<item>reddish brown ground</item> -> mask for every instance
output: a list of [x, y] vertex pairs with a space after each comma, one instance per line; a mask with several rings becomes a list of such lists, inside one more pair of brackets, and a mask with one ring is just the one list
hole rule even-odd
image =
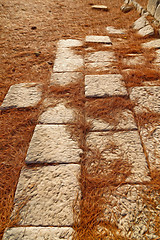
[[[1, 25], [0, 52], [1, 58], [0, 73], [1, 77], [0, 88], [0, 104], [1, 104], [10, 86], [17, 83], [26, 82], [42, 82], [46, 87], [49, 80], [55, 57], [57, 41], [62, 38], [73, 38], [82, 39], [87, 35], [93, 34], [106, 35], [105, 27], [111, 25], [120, 28], [125, 28], [129, 30], [132, 23], [139, 16], [135, 11], [125, 14], [120, 11], [120, 7], [124, 2], [121, 0], [61, 0], [63, 1], [56, 0], [52, 1], [34, 0], [29, 1], [21, 0], [0, 0], [0, 19]], [[2, 233], [8, 223], [10, 214], [12, 208], [14, 193], [18, 179], [20, 170], [23, 165], [29, 143], [41, 108], [38, 105], [37, 108], [22, 110], [9, 110], [0, 112], [0, 179], [0, 232]], [[106, 4], [109, 8], [108, 12], [92, 10], [90, 3], [101, 4]], [[132, 35], [128, 35], [127, 40], [132, 43], [133, 40]], [[44, 97], [47, 95], [47, 88], [45, 88]]]

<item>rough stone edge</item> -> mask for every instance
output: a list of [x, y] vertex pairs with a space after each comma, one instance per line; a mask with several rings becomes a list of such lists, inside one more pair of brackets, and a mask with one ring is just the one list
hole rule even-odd
[[[146, 16], [151, 15], [153, 17], [154, 21], [152, 24], [153, 24], [153, 26], [157, 27], [158, 24], [159, 29], [160, 27], [160, 23], [159, 21], [155, 19], [156, 18], [149, 13], [151, 12], [148, 12], [146, 8], [144, 8], [138, 3], [134, 0], [124, 0], [124, 3], [127, 4], [133, 4], [133, 5], [138, 12], [141, 16]], [[160, 29], [159, 30], [159, 36], [160, 34]]]

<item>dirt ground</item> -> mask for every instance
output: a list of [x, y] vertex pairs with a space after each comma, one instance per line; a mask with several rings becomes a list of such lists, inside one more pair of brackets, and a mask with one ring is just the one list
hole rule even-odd
[[[0, 0], [0, 55], [1, 59], [0, 72], [0, 104], [1, 104], [8, 90], [11, 85], [23, 82], [42, 82], [44, 85], [43, 97], [47, 96], [47, 85], [49, 81], [55, 57], [56, 49], [56, 44], [59, 39], [71, 38], [82, 39], [87, 35], [106, 35], [105, 27], [110, 26], [114, 26], [118, 28], [125, 28], [130, 31], [133, 23], [139, 16], [135, 10], [125, 14], [120, 11], [120, 7], [124, 2], [121, 0], [56, 0], [52, 1], [32, 0], [28, 1], [22, 0]], [[13, 203], [14, 193], [18, 179], [21, 167], [23, 166], [28, 146], [31, 139], [36, 122], [41, 110], [40, 104], [35, 108], [30, 108], [25, 110], [19, 109], [14, 109], [0, 112], [0, 204], [0, 227], [1, 237], [4, 230], [9, 222], [9, 218]], [[109, 12], [95, 10], [91, 9], [91, 4], [104, 4], [108, 6]]]

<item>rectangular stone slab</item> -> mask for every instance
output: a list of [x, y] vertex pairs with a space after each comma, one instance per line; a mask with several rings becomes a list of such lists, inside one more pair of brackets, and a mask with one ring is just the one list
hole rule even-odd
[[132, 88], [132, 90], [130, 96], [131, 100], [135, 102], [136, 104], [135, 109], [136, 113], [148, 112], [152, 111], [150, 112], [160, 113], [160, 86], [146, 86], [144, 87], [136, 87]]
[[5, 109], [14, 108], [18, 108], [33, 107], [37, 105], [41, 99], [41, 94], [42, 96], [41, 89], [41, 85], [36, 83], [19, 83], [21, 84], [16, 84], [11, 86], [1, 106], [0, 105], [0, 110]]
[[[132, 168], [131, 171], [132, 173], [127, 180], [130, 181], [140, 181], [149, 180], [148, 175], [148, 169], [147, 162], [144, 155], [143, 150], [138, 132], [139, 131], [134, 131], [126, 132], [128, 131], [125, 131], [121, 132], [92, 132], [88, 134], [87, 139], [87, 143], [91, 149], [95, 149], [97, 148], [101, 151], [103, 151], [102, 155], [106, 160], [111, 161], [116, 161], [116, 159], [122, 158], [127, 160], [128, 162], [132, 164]], [[116, 148], [114, 152], [110, 151], [107, 147], [112, 141], [116, 146]]]
[[89, 35], [91, 36], [86, 36], [85, 42], [86, 41], [88, 43], [101, 43], [108, 44], [112, 44], [112, 43], [109, 37], [107, 36], [103, 36]]
[[72, 108], [67, 108], [64, 103], [60, 103], [55, 106], [56, 107], [51, 107], [47, 109], [47, 110], [43, 112], [39, 118], [39, 122], [45, 124], [60, 124], [73, 123], [74, 119], [74, 109]]
[[106, 74], [104, 75], [86, 75], [85, 78], [85, 96], [88, 97], [97, 97], [114, 96], [123, 96], [127, 95], [127, 91], [122, 80], [122, 75], [118, 74]]
[[66, 165], [48, 166], [32, 168], [23, 168], [21, 172], [15, 195], [15, 207], [13, 213], [17, 210], [18, 205], [21, 201], [21, 199], [30, 198], [20, 211], [20, 220], [19, 225], [26, 226], [71, 226], [73, 223], [73, 203], [77, 196], [79, 189], [78, 180], [77, 178], [80, 173], [80, 166], [77, 164], [68, 164]]
[[114, 52], [110, 51], [100, 51], [96, 52], [88, 53], [85, 57], [85, 62], [107, 62], [114, 61], [116, 60], [114, 54]]
[[3, 238], [3, 240], [9, 240], [7, 239], [14, 240], [34, 240], [38, 239], [57, 240], [71, 240], [72, 238], [73, 229], [69, 227], [60, 227], [62, 228], [54, 227], [14, 227], [16, 228], [11, 228], [5, 231]]
[[83, 74], [80, 72], [64, 72], [60, 73], [53, 73], [51, 77], [51, 81], [50, 79], [51, 84], [53, 84], [66, 85], [66, 84], [78, 82], [78, 81], [83, 80]]
[[80, 161], [80, 155], [83, 151], [78, 147], [78, 143], [72, 140], [70, 136], [69, 132], [66, 131], [66, 126], [62, 125], [37, 125], [36, 127], [32, 138], [30, 144], [25, 161], [27, 163], [72, 163], [72, 162], [76, 163]]
[[56, 59], [54, 64], [53, 71], [54, 72], [73, 72], [76, 71], [74, 72], [78, 71], [77, 72], [81, 70], [79, 69], [83, 67], [83, 59], [80, 57], [75, 59], [70, 59], [58, 58]]
[[135, 124], [133, 113], [129, 110], [125, 110], [122, 112], [123, 111], [119, 111], [116, 117], [116, 119], [118, 118], [117, 124], [115, 126], [113, 123], [113, 125], [106, 121], [101, 119], [96, 119], [89, 117], [86, 116], [86, 120], [91, 122], [92, 124], [91, 132], [92, 131], [105, 131], [114, 130], [112, 129], [120, 130], [137, 129], [136, 122]]
[[83, 42], [79, 40], [73, 39], [62, 39], [58, 41], [57, 48], [65, 48], [78, 47], [83, 45]]

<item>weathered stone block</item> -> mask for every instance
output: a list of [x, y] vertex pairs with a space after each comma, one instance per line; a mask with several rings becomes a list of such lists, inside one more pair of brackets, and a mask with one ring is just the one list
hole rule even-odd
[[17, 228], [13, 228], [6, 230], [5, 234], [4, 232], [3, 240], [40, 240], [44, 239], [51, 240], [70, 240], [72, 239], [72, 235], [73, 229], [69, 227], [60, 227], [62, 228], [54, 227], [15, 227]]
[[140, 29], [145, 27], [145, 26], [149, 25], [149, 23], [147, 19], [143, 16], [141, 17], [134, 22], [133, 28], [136, 30], [140, 30]]
[[74, 118], [74, 110], [70, 108], [66, 108], [64, 104], [62, 103], [60, 103], [55, 106], [56, 107], [51, 107], [49, 108], [44, 112], [42, 114], [39, 118], [39, 122], [45, 124], [62, 124], [69, 123], [73, 122]]
[[105, 75], [86, 75], [85, 78], [85, 93], [86, 97], [100, 97], [109, 96], [113, 96], [117, 95], [118, 96], [122, 96], [127, 95], [127, 93], [126, 89], [122, 80], [122, 76], [119, 74], [107, 74]]
[[62, 125], [37, 125], [36, 127], [32, 138], [30, 144], [25, 161], [27, 163], [72, 163], [72, 162], [76, 163], [80, 161], [80, 155], [83, 151], [78, 147], [78, 143], [72, 140], [70, 136], [69, 132], [66, 131], [66, 126]]
[[83, 57], [74, 53], [74, 51], [69, 48], [58, 48], [57, 51], [56, 56], [56, 60], [59, 59], [63, 59], [63, 61], [67, 60], [68, 59], [72, 60], [76, 59], [74, 60], [79, 59], [83, 59]]
[[0, 108], [1, 111], [3, 109], [16, 108], [33, 107], [37, 105], [41, 99], [41, 85], [36, 83], [19, 83], [21, 84], [16, 84], [11, 86], [6, 96], [5, 97], [3, 102]]
[[60, 73], [53, 73], [51, 77], [51, 81], [50, 79], [51, 84], [53, 84], [66, 85], [66, 84], [78, 82], [79, 80], [83, 79], [83, 74], [80, 72], [64, 72]]
[[92, 72], [96, 73], [100, 71], [100, 72], [104, 71], [108, 71], [107, 72], [113, 69], [114, 67], [113, 65], [112, 67], [112, 62], [88, 62], [90, 63], [86, 63], [85, 66], [85, 70], [88, 72]]
[[138, 31], [138, 34], [144, 37], [146, 36], [150, 36], [154, 34], [154, 30], [152, 26], [150, 25], [148, 25]]
[[[96, 148], [99, 149], [102, 154], [102, 158], [103, 156], [106, 161], [115, 161], [119, 159], [123, 159], [129, 162], [132, 166], [131, 171], [131, 176], [127, 177], [127, 181], [142, 181], [149, 180], [148, 175], [148, 169], [147, 164], [143, 150], [138, 132], [139, 131], [124, 131], [122, 132], [92, 132], [88, 134], [87, 139], [87, 143], [91, 149], [95, 150]], [[112, 148], [108, 150], [108, 146], [112, 143], [115, 144], [114, 150], [114, 152]]]
[[81, 69], [83, 66], [83, 59], [80, 57], [75, 59], [70, 59], [58, 58], [56, 59], [54, 64], [53, 71], [56, 72], [69, 72], [80, 71], [80, 67]]
[[151, 112], [160, 113], [160, 86], [148, 86], [143, 87], [134, 87], [131, 92], [130, 96], [131, 100], [135, 102], [136, 104], [135, 109], [136, 113], [149, 112], [147, 111]]
[[83, 42], [79, 40], [73, 39], [62, 39], [58, 41], [57, 48], [67, 48], [74, 47], [78, 47], [83, 45]]
[[85, 41], [88, 43], [101, 43], [108, 44], [112, 44], [112, 43], [109, 37], [107, 36], [99, 36], [89, 35], [91, 36], [86, 36], [86, 37]]
[[114, 53], [115, 52], [107, 51], [97, 51], [99, 52], [88, 53], [85, 58], [85, 62], [106, 62], [115, 61], [116, 59]]
[[140, 55], [136, 54], [128, 54], [128, 57], [124, 58], [123, 59], [123, 63], [129, 66], [131, 65], [135, 65], [144, 64], [145, 60], [145, 57], [144, 56], [139, 54]]
[[80, 166], [76, 164], [66, 164], [68, 165], [47, 166], [32, 168], [23, 168], [21, 172], [15, 196], [15, 205], [13, 213], [18, 209], [18, 204], [20, 204], [22, 199], [28, 198], [28, 200], [22, 208], [19, 213], [20, 217], [19, 225], [26, 226], [30, 225], [33, 226], [71, 226], [73, 223], [73, 203], [77, 196], [79, 190], [79, 186], [77, 178], [80, 173]]
[[106, 29], [109, 34], [125, 34], [126, 30], [122, 29], [117, 29], [111, 26], [107, 26], [109, 27], [106, 27]]
[[142, 47], [149, 48], [158, 48], [156, 49], [160, 48], [160, 39], [155, 39], [157, 40], [153, 40], [149, 42], [147, 42], [142, 44]]
[[85, 119], [91, 122], [93, 127], [92, 127], [91, 131], [106, 131], [116, 129], [116, 130], [120, 130], [137, 129], [137, 128], [136, 124], [134, 120], [133, 113], [129, 110], [125, 110], [122, 112], [123, 111], [118, 111], [116, 118], [116, 120], [119, 121], [115, 124], [117, 125], [111, 124], [105, 121], [100, 119], [96, 119], [89, 117], [88, 117]]

